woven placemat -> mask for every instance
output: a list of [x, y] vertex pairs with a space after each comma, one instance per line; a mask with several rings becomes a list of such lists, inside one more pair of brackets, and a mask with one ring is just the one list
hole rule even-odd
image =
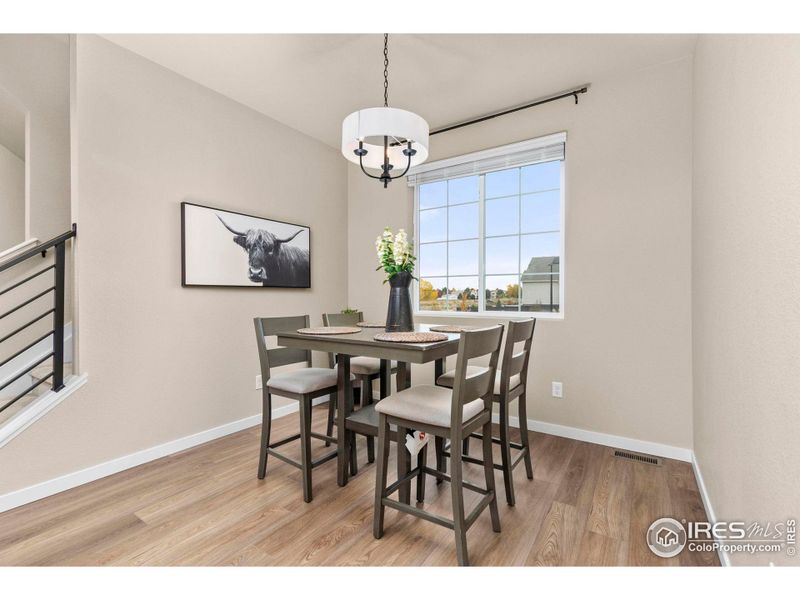
[[342, 326], [331, 326], [329, 327], [314, 327], [297, 329], [297, 332], [303, 334], [326, 335], [336, 335], [357, 333], [361, 331], [360, 327]]
[[430, 331], [449, 333], [460, 333], [474, 329], [475, 328], [470, 326], [450, 325], [438, 325], [429, 327]]
[[385, 328], [385, 323], [367, 322], [359, 322], [358, 321], [357, 326], [364, 328]]
[[427, 343], [447, 340], [448, 336], [440, 333], [426, 332], [387, 332], [374, 335], [374, 340], [381, 341], [407, 343]]

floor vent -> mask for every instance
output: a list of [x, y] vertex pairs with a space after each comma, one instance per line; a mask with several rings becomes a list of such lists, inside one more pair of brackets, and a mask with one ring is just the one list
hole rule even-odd
[[657, 457], [633, 452], [615, 449], [614, 456], [621, 458], [658, 466], [661, 466], [661, 459]]

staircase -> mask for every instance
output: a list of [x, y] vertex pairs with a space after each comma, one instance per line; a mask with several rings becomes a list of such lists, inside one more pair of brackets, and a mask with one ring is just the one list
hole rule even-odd
[[[0, 262], [1, 281], [0, 292], [0, 380], [0, 447], [58, 403], [68, 394], [60, 394], [73, 370], [65, 347], [67, 325], [65, 321], [65, 293], [66, 245], [76, 235], [77, 227], [73, 224], [72, 229], [45, 242], [2, 258]], [[49, 253], [53, 258], [51, 262], [43, 262], [38, 257], [46, 258]], [[11, 273], [19, 273], [18, 277], [8, 279]], [[23, 272], [11, 270], [19, 265]]]
[[[42, 384], [16, 402], [11, 406], [0, 413], [0, 425], [8, 421], [18, 414], [22, 412], [42, 395], [51, 391], [47, 382], [43, 382]], [[52, 359], [51, 359], [31, 370], [27, 376], [26, 387], [33, 384], [37, 380], [42, 379], [52, 372], [53, 368]], [[73, 374], [73, 366], [71, 362], [64, 362], [64, 378], [67, 379]]]

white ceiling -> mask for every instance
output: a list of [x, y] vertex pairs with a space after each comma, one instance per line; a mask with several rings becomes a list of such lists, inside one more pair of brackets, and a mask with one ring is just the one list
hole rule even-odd
[[[389, 35], [389, 105], [417, 112], [436, 128], [604, 78], [614, 74], [639, 69], [692, 54], [695, 42], [695, 35], [505, 35], [459, 34], [425, 35]], [[347, 35], [274, 35], [118, 34], [104, 36], [109, 40], [336, 148], [340, 146], [341, 122], [348, 113], [361, 108], [383, 105], [383, 36], [379, 34]]]

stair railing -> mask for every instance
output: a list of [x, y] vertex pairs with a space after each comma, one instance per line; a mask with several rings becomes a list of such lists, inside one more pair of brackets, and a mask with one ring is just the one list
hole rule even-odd
[[50, 379], [52, 391], [60, 391], [64, 386], [64, 331], [66, 242], [76, 236], [77, 229], [74, 223], [71, 230], [16, 255], [0, 263], [0, 272], [5, 271], [40, 254], [44, 257], [49, 249], [55, 248], [55, 259], [53, 264], [43, 268], [0, 291], [0, 297], [38, 277], [53, 271], [53, 284], [43, 291], [30, 295], [23, 301], [0, 315], [0, 321], [42, 297], [53, 294], [53, 307], [42, 313], [0, 338], [0, 345], [48, 316], [52, 315], [52, 329], [7, 357], [0, 362], [1, 368], [41, 342], [52, 336], [52, 350], [46, 355], [38, 359], [0, 384], [1, 391], [49, 359], [53, 358], [53, 367], [50, 373], [33, 381], [31, 385], [10, 400], [0, 400], [0, 413]]

